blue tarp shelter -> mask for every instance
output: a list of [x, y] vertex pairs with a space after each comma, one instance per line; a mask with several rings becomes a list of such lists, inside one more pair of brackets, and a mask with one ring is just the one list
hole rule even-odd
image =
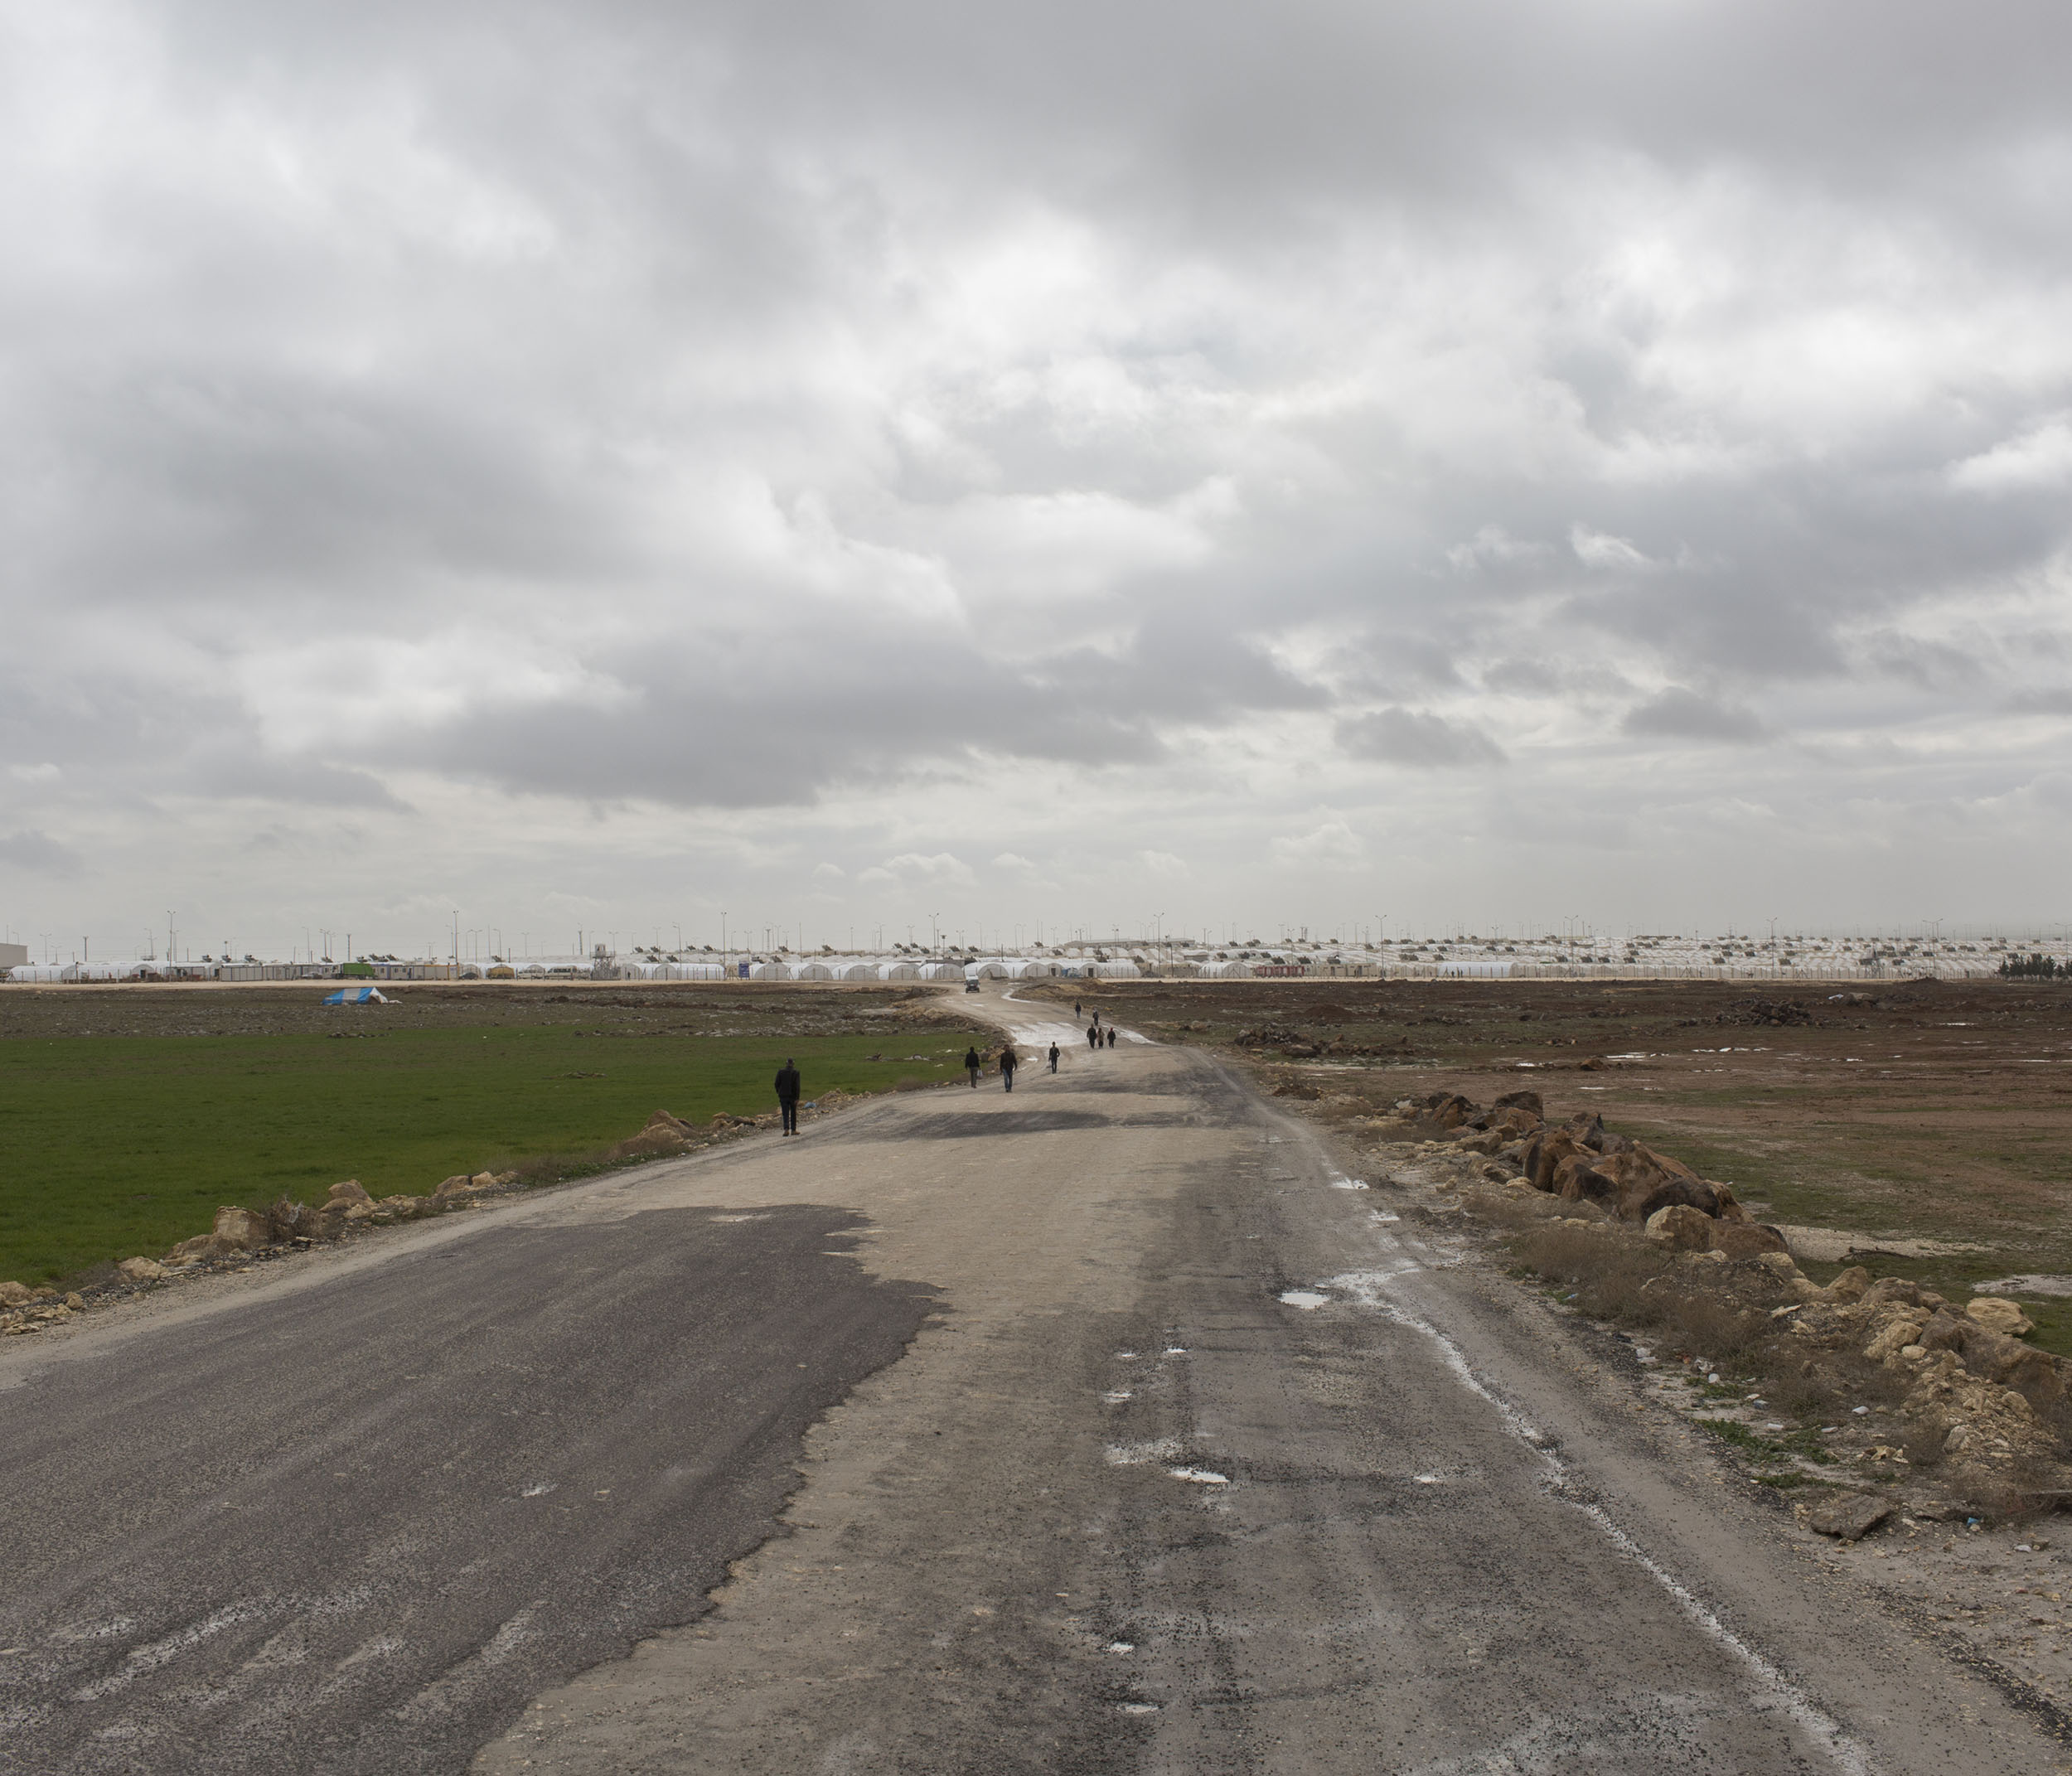
[[327, 994], [321, 1003], [326, 1006], [331, 1006], [390, 1002], [375, 987], [364, 986], [341, 989]]

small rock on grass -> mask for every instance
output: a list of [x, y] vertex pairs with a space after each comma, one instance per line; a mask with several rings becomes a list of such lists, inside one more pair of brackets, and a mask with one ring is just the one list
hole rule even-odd
[[116, 1268], [122, 1275], [131, 1281], [138, 1283], [162, 1280], [167, 1274], [165, 1266], [147, 1257], [136, 1256], [120, 1261]]
[[1847, 1542], [1857, 1541], [1887, 1520], [1894, 1510], [1890, 1501], [1865, 1494], [1848, 1494], [1808, 1510], [1806, 1522], [1815, 1532]]
[[1990, 1332], [2016, 1337], [2023, 1336], [2034, 1330], [2034, 1326], [2015, 1301], [1997, 1297], [1976, 1297], [1963, 1309], [1967, 1317]]

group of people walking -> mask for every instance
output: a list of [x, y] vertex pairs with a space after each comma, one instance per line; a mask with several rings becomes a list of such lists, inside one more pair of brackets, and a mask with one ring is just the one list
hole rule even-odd
[[[797, 1134], [797, 1115], [801, 1091], [801, 1077], [792, 1059], [788, 1058], [776, 1077], [775, 1085], [782, 1113], [784, 1135]], [[1103, 1025], [1096, 1009], [1086, 1029], [1089, 1049], [1114, 1048], [1118, 1033], [1113, 1025]], [[1004, 1043], [996, 1062], [1005, 1091], [1011, 1093], [1020, 1057], [1011, 1038]], [[987, 1065], [975, 1044], [968, 1048], [964, 1062], [971, 1086], [975, 1089]], [[1048, 1072], [1057, 1073], [1062, 1050], [1054, 1040], [1048, 1048]], [[1082, 1005], [1074, 1002], [1074, 1018], [1082, 1016]]]

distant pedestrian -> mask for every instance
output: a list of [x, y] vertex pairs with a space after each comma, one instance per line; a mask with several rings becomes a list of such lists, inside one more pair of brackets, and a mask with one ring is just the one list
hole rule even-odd
[[1087, 1043], [1090, 1049], [1097, 1049], [1101, 1045], [1101, 1034], [1097, 1028], [1090, 1026], [1087, 1033]]
[[1097, 1028], [1101, 1023], [1101, 1015], [1097, 1007], [1092, 1014], [1092, 1024]]
[[1082, 1016], [1082, 1005], [1080, 1001], [1076, 1000], [1074, 1006], [1074, 1014], [1076, 1020]]
[[1058, 1044], [1054, 1040], [1049, 1047], [1048, 1055], [1050, 1074], [1057, 1074], [1060, 1056], [1060, 1051]]
[[975, 1089], [977, 1086], [983, 1063], [975, 1047], [968, 1048], [965, 1061], [971, 1086]]
[[1017, 1052], [1011, 1042], [1004, 1046], [999, 1062], [1000, 1070], [1003, 1077], [1005, 1091], [1012, 1093], [1018, 1060]]
[[1117, 1033], [1115, 1028], [1111, 1025], [1107, 1028], [1106, 1037], [1106, 1047], [1111, 1049], [1116, 1046]]
[[801, 1076], [792, 1059], [788, 1057], [776, 1076], [775, 1087], [782, 1113], [783, 1136], [790, 1136], [797, 1133], [797, 1110], [801, 1091]]

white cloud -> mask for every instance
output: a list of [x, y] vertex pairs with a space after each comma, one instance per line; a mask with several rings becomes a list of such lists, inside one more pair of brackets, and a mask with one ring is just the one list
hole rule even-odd
[[1580, 522], [1571, 525], [1570, 544], [1577, 559], [1588, 567], [1606, 569], [1636, 569], [1654, 565], [1648, 557], [1628, 540], [1594, 530]]
[[1951, 485], [1968, 491], [1997, 494], [2061, 486], [2072, 478], [2072, 423], [2059, 416], [1982, 452], [1972, 455], [1953, 465], [1948, 472]]
[[1332, 819], [1298, 836], [1277, 836], [1271, 841], [1273, 861], [1282, 869], [1338, 871], [1361, 869], [1366, 859], [1366, 845], [1343, 820]]
[[[760, 917], [795, 914], [801, 854], [881, 860], [845, 880], [874, 920], [965, 903], [964, 919], [1134, 920], [1151, 857], [1186, 859], [1157, 901], [1274, 926], [1290, 808], [1324, 808], [1374, 848], [1433, 830], [1402, 890], [1452, 911], [1559, 869], [1568, 898], [1692, 918], [1696, 881], [1732, 917], [1739, 852], [1663, 881], [1561, 834], [1672, 831], [1686, 858], [1716, 842], [1723, 785], [1765, 750], [1764, 910], [1795, 895], [1843, 920], [1915, 916], [1916, 885], [1859, 859], [1953, 806], [2013, 805], [2065, 750], [2045, 703], [2072, 675], [2072, 357], [2060, 194], [2072, 150], [2060, 88], [2072, 12], [2031, 8], [2017, 44], [1953, 7], [1679, 6], [1510, 8], [1498, 58], [1474, 9], [1315, 7], [1200, 32], [1167, 6], [972, 12], [951, 33], [921, 9], [630, 7], [333, 10], [85, 0], [0, 24], [0, 221], [37, 249], [1, 261], [0, 733], [16, 858], [78, 862], [61, 888], [30, 876], [12, 922], [140, 930], [170, 880], [234, 921], [401, 927], [462, 900], [508, 927]], [[1939, 848], [1959, 901], [2040, 913], [2072, 858], [2072, 828], [1981, 820]]]
[[1172, 853], [1153, 849], [1140, 849], [1136, 854], [1140, 863], [1146, 871], [1155, 875], [1173, 879], [1186, 878], [1191, 873], [1184, 859]]

